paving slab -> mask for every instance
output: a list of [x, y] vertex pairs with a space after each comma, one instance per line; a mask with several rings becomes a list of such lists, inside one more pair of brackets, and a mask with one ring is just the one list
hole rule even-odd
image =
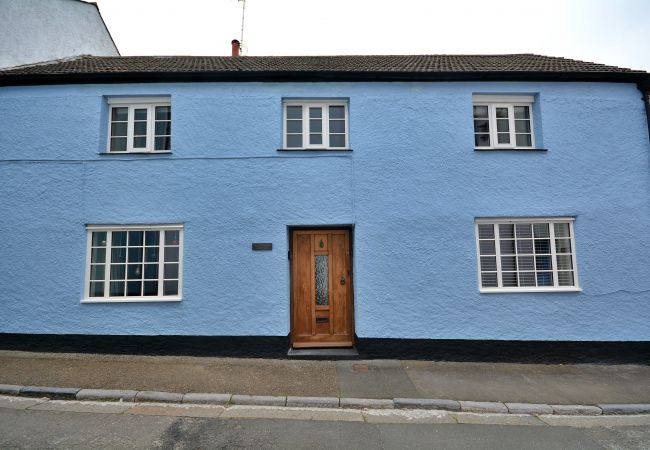
[[354, 422], [363, 422], [364, 419], [360, 411], [322, 408], [299, 408], [235, 405], [227, 408], [220, 418], [272, 419], [287, 419], [333, 421]]
[[337, 361], [336, 366], [337, 380], [341, 397], [376, 398], [392, 398], [399, 397], [420, 398], [420, 394], [403, 368], [400, 361], [392, 360], [374, 360], [372, 361]]
[[473, 413], [451, 413], [458, 423], [465, 424], [488, 425], [509, 425], [513, 426], [517, 425], [532, 426], [543, 426], [546, 424], [535, 416], [518, 414], [501, 414], [485, 413], [481, 414]]
[[588, 416], [578, 416], [544, 415], [536, 416], [548, 425], [558, 426], [586, 428], [595, 427], [611, 427], [644, 426], [650, 425], [650, 415], [626, 415], [622, 416], [612, 415]]
[[182, 405], [160, 404], [137, 404], [129, 407], [125, 413], [135, 415], [172, 416], [177, 417], [220, 417], [225, 410], [225, 407], [217, 405]]
[[364, 410], [362, 413], [367, 423], [409, 423], [420, 424], [424, 423], [433, 424], [441, 424], [439, 423], [453, 424], [457, 423], [454, 417], [445, 411], [413, 410]]
[[85, 413], [118, 414], [126, 411], [133, 405], [129, 403], [85, 401], [52, 400], [29, 407], [28, 409], [32, 410], [72, 412]]
[[34, 406], [47, 401], [46, 398], [37, 399], [39, 398], [30, 398], [7, 396], [0, 396], [0, 408], [13, 409], [26, 409], [30, 407]]

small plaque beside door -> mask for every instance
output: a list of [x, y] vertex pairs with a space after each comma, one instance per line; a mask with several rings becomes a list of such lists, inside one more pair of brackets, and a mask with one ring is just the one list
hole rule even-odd
[[268, 251], [272, 250], [272, 243], [252, 243], [252, 250], [255, 251]]

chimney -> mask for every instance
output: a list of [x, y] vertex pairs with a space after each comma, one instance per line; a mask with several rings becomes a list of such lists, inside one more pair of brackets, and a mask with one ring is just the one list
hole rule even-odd
[[232, 49], [232, 55], [233, 57], [240, 56], [241, 50], [240, 45], [240, 41], [236, 39], [235, 39], [231, 41]]

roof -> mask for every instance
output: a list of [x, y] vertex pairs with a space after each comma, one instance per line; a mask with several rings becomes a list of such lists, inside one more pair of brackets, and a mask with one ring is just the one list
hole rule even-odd
[[26, 66], [0, 71], [0, 85], [148, 81], [321, 81], [325, 80], [346, 81], [386, 81], [409, 80], [453, 81], [474, 80], [559, 80], [580, 81], [585, 80], [647, 83], [650, 79], [649, 72], [570, 59], [529, 54], [507, 54], [503, 55], [379, 55], [345, 56], [128, 56], [114, 57], [84, 56], [75, 58]]

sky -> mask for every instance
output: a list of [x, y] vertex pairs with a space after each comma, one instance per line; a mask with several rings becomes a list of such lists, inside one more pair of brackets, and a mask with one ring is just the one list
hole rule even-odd
[[[245, 0], [244, 54], [251, 56], [282, 55], [405, 54], [481, 54], [532, 53], [571, 58], [650, 71], [650, 0], [399, 0]], [[230, 55], [232, 39], [241, 39], [242, 2], [237, 0], [93, 0], [98, 4], [103, 17], [122, 55]]]

